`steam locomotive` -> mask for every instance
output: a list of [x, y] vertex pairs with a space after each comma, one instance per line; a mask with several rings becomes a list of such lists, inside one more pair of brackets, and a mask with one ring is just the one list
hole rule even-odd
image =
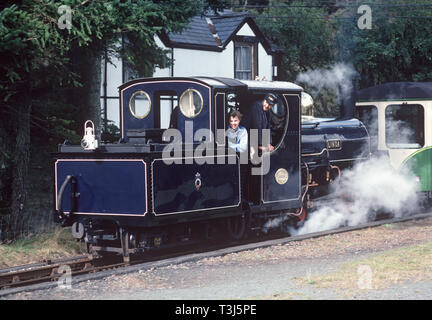
[[[327, 194], [330, 183], [340, 176], [341, 170], [369, 157], [369, 136], [363, 122], [346, 115], [337, 119], [313, 119], [301, 123], [301, 98], [303, 89], [294, 83], [286, 82], [254, 81], [225, 78], [195, 77], [177, 78], [148, 78], [134, 80], [119, 86], [121, 137], [118, 143], [102, 143], [96, 136], [90, 120], [84, 126], [84, 137], [81, 145], [60, 144], [55, 156], [54, 219], [64, 226], [71, 226], [74, 237], [85, 242], [89, 251], [119, 253], [128, 262], [132, 253], [175, 245], [186, 240], [206, 240], [221, 237], [240, 239], [252, 231], [259, 232], [268, 220], [280, 217], [289, 224], [304, 220], [313, 200]], [[267, 93], [273, 93], [278, 99], [271, 111], [271, 140], [275, 150], [268, 152], [251, 152], [245, 164], [240, 157], [228, 147], [225, 132], [228, 126], [230, 112], [236, 109], [246, 115], [253, 101], [263, 100]]]

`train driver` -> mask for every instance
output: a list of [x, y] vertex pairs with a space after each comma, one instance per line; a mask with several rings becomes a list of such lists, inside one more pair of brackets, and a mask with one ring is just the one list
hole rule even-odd
[[270, 124], [270, 119], [271, 115], [269, 110], [277, 103], [277, 96], [272, 93], [268, 93], [263, 100], [259, 100], [254, 102], [252, 106], [249, 110], [248, 119], [249, 129], [258, 129], [258, 141], [259, 149], [263, 152], [270, 152], [274, 150], [271, 140], [271, 135], [270, 138], [270, 142], [265, 147], [262, 143], [262, 129], [271, 129]]

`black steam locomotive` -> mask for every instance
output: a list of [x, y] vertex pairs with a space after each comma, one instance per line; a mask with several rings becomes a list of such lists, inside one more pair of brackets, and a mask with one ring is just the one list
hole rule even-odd
[[[317, 119], [301, 124], [301, 87], [289, 82], [249, 81], [224, 78], [195, 77], [191, 78], [149, 78], [130, 81], [120, 87], [121, 140], [117, 143], [101, 143], [95, 136], [91, 121], [84, 125], [85, 134], [81, 145], [61, 144], [55, 156], [55, 220], [65, 226], [72, 226], [73, 237], [85, 241], [89, 250], [118, 252], [128, 261], [130, 253], [176, 244], [187, 239], [210, 239], [220, 236], [240, 239], [252, 230], [260, 230], [267, 220], [277, 217], [293, 217], [287, 221], [304, 220], [312, 198], [324, 195], [329, 184], [339, 176], [342, 169], [368, 156], [358, 152], [369, 147], [369, 137], [363, 124], [355, 119]], [[271, 110], [271, 140], [275, 150], [261, 153], [255, 148], [245, 161], [228, 147], [225, 133], [228, 126], [230, 112], [234, 110], [247, 114], [253, 101], [262, 100], [269, 92], [277, 96], [277, 102]]]

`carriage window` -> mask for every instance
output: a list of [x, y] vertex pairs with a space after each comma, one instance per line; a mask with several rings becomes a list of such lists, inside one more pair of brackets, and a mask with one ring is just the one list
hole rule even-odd
[[203, 106], [203, 99], [201, 95], [197, 90], [193, 89], [188, 89], [183, 92], [183, 93], [180, 98], [180, 109], [184, 116], [188, 117], [189, 118], [193, 118], [197, 116], [201, 111]]
[[367, 105], [365, 106], [358, 106], [356, 110], [358, 119], [365, 125], [369, 134], [371, 141], [371, 150], [377, 150], [378, 146], [378, 111], [376, 106], [372, 105]]
[[424, 110], [422, 106], [417, 104], [404, 104], [400, 105], [391, 105], [387, 106], [385, 111], [386, 119], [386, 143], [389, 148], [401, 149], [418, 148], [422, 147], [424, 144]]
[[149, 95], [144, 91], [136, 91], [131, 97], [129, 101], [129, 105], [130, 111], [134, 117], [139, 119], [143, 119], [150, 113], [151, 107], [151, 100]]

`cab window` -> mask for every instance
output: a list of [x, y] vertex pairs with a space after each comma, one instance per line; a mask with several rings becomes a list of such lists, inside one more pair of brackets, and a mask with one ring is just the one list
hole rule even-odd
[[144, 91], [136, 91], [131, 97], [129, 101], [129, 108], [131, 113], [135, 118], [140, 119], [144, 119], [150, 113], [151, 107], [151, 101], [150, 97], [148, 93]]
[[180, 98], [180, 109], [184, 116], [188, 118], [195, 118], [201, 111], [203, 107], [203, 100], [202, 96], [200, 92], [194, 89], [188, 89], [183, 92], [183, 93]]
[[276, 150], [283, 137], [286, 123], [287, 123], [288, 111], [289, 110], [287, 105], [285, 105], [285, 101], [284, 96], [278, 95], [278, 101], [270, 110], [271, 120], [270, 118], [271, 127], [272, 143]]

